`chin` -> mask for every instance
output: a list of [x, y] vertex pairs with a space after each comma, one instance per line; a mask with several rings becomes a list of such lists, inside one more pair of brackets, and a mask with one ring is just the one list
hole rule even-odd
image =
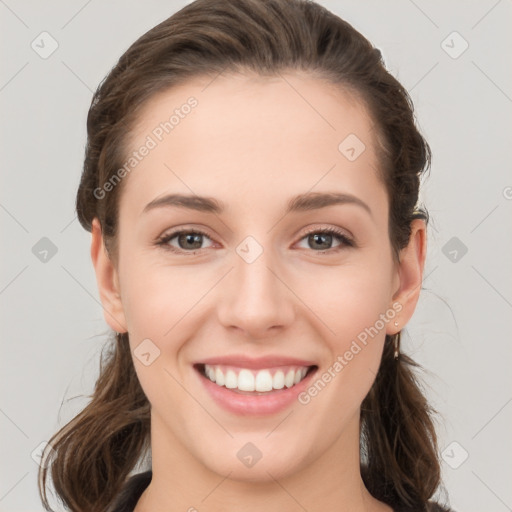
[[300, 442], [290, 442], [289, 446], [283, 446], [282, 442], [276, 438], [273, 443], [268, 439], [264, 439], [266, 433], [259, 437], [260, 441], [243, 440], [238, 437], [222, 446], [206, 460], [203, 456], [202, 464], [210, 470], [220, 475], [225, 476], [229, 475], [229, 479], [241, 482], [255, 483], [259, 482], [266, 483], [286, 477], [298, 471], [307, 464], [306, 454], [302, 457], [297, 452], [301, 445]]

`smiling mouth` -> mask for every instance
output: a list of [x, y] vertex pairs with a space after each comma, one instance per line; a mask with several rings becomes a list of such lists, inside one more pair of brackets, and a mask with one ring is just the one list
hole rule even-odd
[[280, 390], [292, 388], [303, 380], [318, 369], [317, 365], [307, 366], [289, 365], [256, 370], [252, 369], [223, 365], [216, 365], [198, 364], [193, 366], [203, 377], [218, 385], [236, 393], [251, 395], [263, 395], [273, 393]]

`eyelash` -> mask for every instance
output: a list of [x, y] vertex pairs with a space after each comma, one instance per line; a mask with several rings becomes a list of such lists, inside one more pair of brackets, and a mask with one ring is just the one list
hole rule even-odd
[[[321, 234], [334, 235], [342, 244], [341, 246], [334, 248], [324, 250], [312, 251], [321, 254], [337, 252], [347, 247], [356, 247], [356, 243], [341, 231], [335, 228], [315, 229], [313, 228], [306, 232], [302, 238], [298, 241], [301, 241], [309, 235], [312, 234]], [[211, 239], [209, 235], [200, 229], [189, 230], [181, 230], [170, 233], [161, 237], [156, 241], [156, 245], [177, 254], [186, 254], [193, 255], [203, 250], [203, 249], [192, 250], [188, 251], [175, 248], [169, 245], [169, 241], [178, 236], [184, 234], [199, 234]]]

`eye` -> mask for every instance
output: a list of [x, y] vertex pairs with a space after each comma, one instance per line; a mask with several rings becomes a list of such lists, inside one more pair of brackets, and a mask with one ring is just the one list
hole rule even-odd
[[[162, 236], [155, 244], [176, 253], [183, 254], [188, 253], [192, 255], [205, 248], [201, 246], [204, 238], [211, 240], [207, 233], [198, 229], [193, 230], [182, 230], [169, 233]], [[306, 240], [310, 247], [308, 248], [316, 248], [315, 252], [336, 252], [346, 247], [355, 247], [354, 241], [347, 236], [344, 232], [335, 228], [317, 229], [310, 229], [300, 241]], [[338, 240], [339, 244], [337, 247], [327, 247], [332, 244], [333, 239]], [[170, 243], [175, 239], [179, 247]]]
[[[194, 254], [196, 250], [201, 250], [202, 240], [203, 237], [210, 239], [206, 233], [200, 230], [181, 230], [166, 234], [157, 241], [157, 245], [177, 253], [186, 253], [188, 252]], [[177, 239], [178, 247], [173, 246], [170, 242], [175, 238]]]
[[[319, 250], [313, 252], [326, 252], [324, 251], [336, 252], [343, 249], [343, 247], [355, 247], [354, 241], [348, 237], [345, 233], [335, 228], [330, 228], [322, 229], [314, 228], [309, 230], [301, 240], [306, 240], [310, 248], [311, 247], [317, 247]], [[330, 247], [334, 238], [340, 242], [337, 247]]]

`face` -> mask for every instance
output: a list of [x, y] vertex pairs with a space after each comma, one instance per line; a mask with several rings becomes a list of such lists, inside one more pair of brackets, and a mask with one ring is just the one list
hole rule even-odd
[[[129, 143], [133, 151], [152, 146], [124, 178], [119, 208], [118, 264], [112, 271], [112, 286], [105, 283], [109, 261], [99, 256], [95, 263], [107, 320], [116, 330], [127, 330], [138, 379], [151, 404], [153, 465], [179, 461], [182, 465], [250, 481], [281, 477], [307, 469], [340, 453], [359, 461], [359, 410], [378, 370], [386, 334], [397, 333], [413, 312], [424, 252], [420, 243], [404, 255], [402, 266], [394, 264], [388, 230], [388, 196], [379, 175], [373, 124], [361, 102], [343, 90], [306, 75], [292, 74], [270, 79], [240, 74], [195, 80], [156, 96], [146, 105]], [[164, 124], [175, 111], [172, 129]], [[177, 194], [192, 198], [177, 200]]]

